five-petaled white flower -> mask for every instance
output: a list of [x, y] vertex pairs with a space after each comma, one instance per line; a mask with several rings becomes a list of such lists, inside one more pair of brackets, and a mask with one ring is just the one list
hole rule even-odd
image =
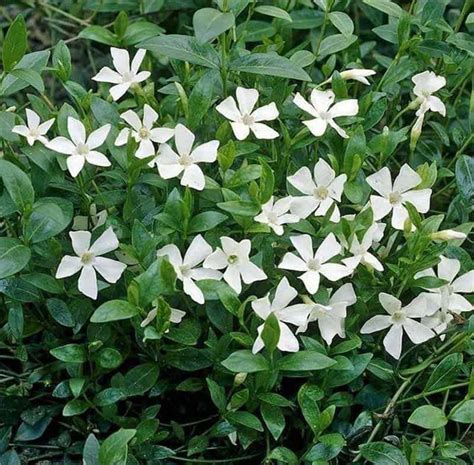
[[55, 120], [54, 118], [48, 120], [42, 123], [38, 114], [32, 110], [26, 108], [27, 125], [16, 125], [12, 128], [12, 132], [20, 135], [26, 138], [29, 145], [31, 146], [37, 141], [47, 145], [48, 140], [45, 136], [53, 124]]
[[103, 257], [103, 255], [117, 249], [119, 245], [117, 237], [110, 226], [91, 246], [91, 233], [87, 231], [77, 231], [69, 233], [72, 243], [73, 249], [77, 256], [72, 256], [66, 255], [62, 259], [56, 273], [56, 278], [61, 279], [71, 276], [81, 271], [78, 283], [78, 288], [81, 293], [93, 299], [97, 298], [98, 292], [96, 270], [108, 283], [116, 283], [119, 279], [126, 268], [125, 264], [118, 261]]
[[[305, 218], [313, 212], [315, 216], [324, 216], [334, 203], [340, 202], [344, 187], [347, 178], [346, 174], [342, 174], [336, 177], [335, 172], [327, 162], [323, 158], [319, 159], [314, 168], [314, 180], [308, 167], [301, 167], [295, 174], [288, 177], [288, 182], [306, 196], [294, 197], [290, 207], [291, 212], [301, 218]], [[339, 222], [340, 218], [339, 209], [336, 204], [330, 219], [333, 222]]]
[[[115, 146], [121, 146], [126, 144], [130, 135], [139, 144], [135, 156], [141, 159], [155, 155], [156, 151], [154, 146], [154, 142], [160, 144], [166, 142], [174, 136], [174, 129], [154, 127], [154, 123], [158, 120], [158, 115], [154, 109], [146, 103], [143, 110], [143, 122], [134, 110], [128, 110], [119, 116], [128, 123], [132, 129], [124, 128], [120, 131], [115, 141]], [[149, 164], [153, 167], [154, 160]]]
[[425, 113], [429, 110], [440, 113], [442, 116], [446, 116], [446, 108], [443, 102], [436, 96], [432, 95], [446, 85], [446, 80], [443, 76], [438, 76], [433, 72], [427, 70], [412, 77], [412, 80], [415, 85], [413, 91], [417, 98], [417, 101], [420, 105], [416, 114], [419, 116]]
[[460, 270], [461, 265], [459, 260], [441, 256], [437, 268], [438, 276], [433, 269], [428, 269], [420, 272], [415, 275], [416, 279], [424, 277], [435, 277], [447, 281], [447, 283], [437, 288], [425, 288], [430, 292], [425, 292], [421, 294], [426, 298], [430, 313], [440, 309], [458, 314], [464, 312], [472, 311], [474, 307], [466, 298], [461, 295], [463, 293], [474, 293], [474, 269], [456, 278]]
[[308, 317], [305, 323], [298, 328], [297, 333], [306, 331], [309, 323], [317, 321], [320, 332], [322, 337], [329, 346], [336, 335], [342, 338], [345, 338], [345, 320], [347, 313], [347, 307], [356, 303], [357, 299], [352, 284], [348, 283], [342, 286], [335, 292], [330, 297], [328, 304], [324, 305], [314, 302], [309, 299], [305, 299], [305, 305], [308, 309]]
[[269, 201], [262, 205], [262, 212], [258, 215], [254, 217], [255, 221], [263, 224], [267, 224], [277, 235], [281, 235], [284, 233], [284, 229], [282, 225], [290, 223], [296, 223], [300, 220], [299, 216], [288, 213], [292, 201], [292, 197], [286, 197], [275, 201], [274, 197], [272, 196]]
[[202, 291], [194, 282], [205, 279], [211, 279], [218, 280], [222, 278], [222, 274], [218, 271], [201, 267], [197, 267], [212, 253], [212, 248], [201, 235], [197, 235], [190, 244], [183, 258], [177, 246], [173, 244], [166, 245], [157, 251], [157, 257], [166, 256], [175, 270], [178, 279], [183, 282], [183, 290], [188, 295], [197, 303], [203, 304], [205, 300]]
[[86, 129], [82, 122], [72, 117], [68, 117], [67, 124], [68, 131], [71, 141], [65, 137], [60, 136], [53, 139], [46, 144], [47, 148], [63, 154], [68, 155], [67, 162], [67, 166], [71, 176], [76, 177], [84, 167], [86, 161], [93, 165], [104, 167], [109, 167], [111, 163], [106, 156], [94, 149], [100, 147], [105, 141], [111, 128], [111, 124], [107, 124], [94, 131], [86, 138]]
[[297, 106], [314, 117], [314, 119], [303, 121], [313, 135], [317, 137], [322, 136], [325, 132], [329, 124], [342, 138], [348, 138], [346, 131], [339, 126], [333, 119], [344, 116], [355, 116], [358, 112], [358, 101], [355, 99], [349, 99], [341, 101], [333, 105], [335, 95], [332, 90], [324, 91], [313, 89], [310, 96], [310, 103], [303, 98], [300, 93], [297, 93], [293, 101]]
[[[305, 304], [297, 304], [289, 306], [290, 302], [294, 300], [298, 293], [289, 283], [287, 278], [283, 278], [278, 285], [272, 302], [270, 301], [269, 294], [262, 298], [253, 301], [251, 305], [256, 314], [265, 321], [272, 313], [277, 318], [280, 331], [280, 336], [277, 344], [278, 350], [289, 352], [297, 352], [299, 348], [298, 340], [286, 323], [292, 324], [296, 326], [301, 326], [307, 319], [309, 310]], [[261, 334], [264, 328], [264, 323], [257, 328], [258, 335], [253, 345], [252, 352], [257, 353], [265, 346]]]
[[[372, 76], [376, 74], [375, 70], [366, 69], [361, 69], [353, 68], [355, 69], [350, 69], [340, 72], [340, 77], [344, 80], [354, 80], [359, 82], [365, 85], [371, 85], [367, 78], [368, 76]], [[331, 78], [323, 82], [322, 85], [332, 82], [333, 76]]]
[[382, 306], [389, 315], [378, 315], [373, 317], [366, 322], [361, 329], [361, 334], [367, 334], [380, 331], [389, 327], [390, 329], [384, 338], [383, 343], [386, 350], [394, 359], [399, 359], [401, 354], [403, 332], [405, 331], [411, 341], [415, 344], [420, 344], [435, 336], [434, 332], [421, 323], [414, 319], [426, 316], [428, 310], [425, 298], [421, 296], [416, 297], [411, 303], [403, 307], [401, 301], [391, 295], [384, 293], [379, 293], [379, 300]]
[[111, 53], [114, 66], [116, 71], [106, 66], [99, 71], [92, 79], [98, 82], [105, 82], [115, 84], [109, 91], [114, 101], [116, 101], [124, 95], [130, 87], [139, 83], [147, 79], [152, 74], [148, 71], [138, 71], [146, 53], [145, 49], [138, 49], [130, 65], [130, 56], [128, 50], [111, 47]]
[[316, 293], [319, 287], [320, 281], [320, 275], [322, 275], [331, 281], [336, 281], [350, 274], [352, 270], [344, 265], [333, 263], [328, 263], [328, 261], [340, 253], [342, 248], [336, 239], [333, 233], [330, 233], [323, 241], [315, 253], [313, 250], [312, 238], [306, 234], [289, 238], [299, 254], [299, 257], [293, 253], [287, 251], [277, 268], [304, 272], [299, 277], [303, 282], [308, 292], [312, 294]]
[[213, 163], [217, 158], [217, 152], [219, 145], [219, 141], [215, 140], [200, 145], [193, 149], [195, 138], [194, 134], [182, 124], [178, 124], [175, 129], [175, 144], [178, 154], [166, 143], [161, 144], [160, 153], [156, 160], [157, 165], [160, 176], [165, 179], [173, 178], [182, 174], [181, 185], [190, 187], [197, 190], [203, 190], [205, 185], [205, 177], [198, 163]]
[[224, 280], [239, 294], [242, 289], [242, 281], [247, 284], [266, 279], [267, 275], [260, 268], [250, 261], [249, 256], [251, 249], [251, 242], [247, 239], [237, 242], [229, 237], [223, 237], [220, 239], [222, 248], [218, 248], [205, 259], [203, 266], [214, 270], [220, 270], [225, 269], [223, 276]]
[[375, 238], [379, 238], [379, 223], [374, 223], [365, 233], [361, 241], [360, 242], [355, 234], [353, 238], [349, 250], [352, 256], [341, 260], [348, 268], [355, 269], [360, 264], [371, 267], [378, 271], [383, 271], [383, 266], [380, 262], [369, 250], [373, 245]]
[[412, 190], [423, 181], [420, 176], [408, 165], [404, 164], [401, 168], [399, 173], [392, 185], [390, 170], [386, 167], [366, 178], [367, 183], [381, 196], [371, 195], [370, 202], [374, 215], [374, 221], [384, 217], [392, 211], [392, 226], [396, 229], [403, 230], [405, 221], [410, 217], [404, 204], [409, 201], [419, 213], [425, 213], [429, 211], [430, 203], [431, 189], [424, 189]]
[[228, 97], [217, 106], [216, 110], [229, 120], [235, 136], [239, 140], [246, 140], [251, 130], [257, 139], [275, 139], [280, 134], [262, 122], [275, 120], [280, 115], [274, 102], [253, 110], [256, 104], [260, 93], [255, 89], [249, 89], [237, 87], [236, 93], [237, 101], [231, 96]]

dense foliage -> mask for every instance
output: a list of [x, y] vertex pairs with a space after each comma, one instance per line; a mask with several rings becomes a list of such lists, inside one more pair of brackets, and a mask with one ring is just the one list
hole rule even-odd
[[41, 463], [112, 465], [203, 463], [288, 464], [468, 464], [474, 461], [474, 348], [472, 228], [474, 197], [473, 121], [474, 14], [472, 0], [208, 0], [44, 0], [4, 2], [0, 9], [3, 66], [0, 89], [0, 464]]

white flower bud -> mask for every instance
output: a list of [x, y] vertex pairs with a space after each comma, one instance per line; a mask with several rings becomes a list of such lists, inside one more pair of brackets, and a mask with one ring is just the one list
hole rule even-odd
[[430, 238], [433, 240], [447, 241], [450, 240], [463, 240], [467, 238], [466, 234], [461, 232], [449, 229], [447, 229], [430, 234]]

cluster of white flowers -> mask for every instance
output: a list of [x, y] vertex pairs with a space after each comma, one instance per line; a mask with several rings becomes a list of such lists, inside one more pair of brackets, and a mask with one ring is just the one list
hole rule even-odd
[[[379, 221], [391, 213], [391, 226], [398, 230], [414, 230], [407, 208], [408, 202], [420, 213], [428, 213], [430, 206], [431, 189], [418, 188], [422, 181], [418, 173], [405, 163], [393, 182], [387, 166], [367, 177], [367, 183], [376, 193], [365, 207], [373, 211], [373, 224], [359, 237], [355, 234], [348, 238], [329, 233], [314, 250], [313, 237], [307, 234], [289, 236], [295, 252], [286, 252], [277, 268], [295, 272], [309, 294], [317, 294], [322, 279], [337, 282], [354, 274], [361, 264], [373, 271], [381, 272], [385, 269], [376, 250], [387, 226]], [[370, 333], [391, 327], [384, 339], [385, 349], [395, 358], [400, 358], [403, 332], [417, 345], [445, 330], [453, 315], [472, 310], [473, 306], [460, 293], [474, 292], [474, 270], [456, 279], [461, 265], [458, 260], [441, 257], [437, 276], [446, 281], [445, 285], [422, 293], [406, 306], [395, 296], [379, 293], [379, 302], [389, 315], [376, 315], [365, 323], [360, 332]], [[115, 146], [122, 146], [132, 141], [136, 144], [135, 157], [149, 160], [149, 167], [156, 167], [162, 179], [179, 178], [181, 185], [202, 191], [206, 182], [200, 164], [216, 162], [219, 145], [217, 139], [196, 146], [194, 133], [180, 123], [175, 128], [157, 127], [158, 113], [146, 103], [141, 116], [131, 109], [119, 115], [128, 126], [122, 128], [115, 140]], [[205, 304], [205, 296], [197, 283], [203, 279], [223, 280], [239, 295], [242, 291], [242, 283], [247, 285], [267, 279], [265, 272], [251, 260], [251, 241], [245, 238], [239, 242], [229, 237], [220, 237], [220, 246], [214, 250], [201, 235], [196, 235], [183, 256], [177, 245], [169, 244], [157, 251], [157, 257], [168, 257], [185, 292], [196, 303]], [[301, 297], [301, 302], [290, 305], [299, 294], [284, 276], [279, 283], [272, 300], [269, 294], [252, 302], [252, 308], [263, 321], [274, 314], [280, 327], [280, 338], [277, 345], [280, 350], [294, 352], [299, 349], [298, 341], [288, 324], [295, 326], [297, 333], [306, 331], [310, 322], [317, 322], [322, 338], [330, 345], [335, 336], [345, 337], [344, 324], [348, 307], [355, 304], [357, 299], [352, 284], [344, 283], [322, 303], [307, 295]], [[312, 173], [305, 165], [286, 178], [293, 194], [279, 199], [271, 197], [254, 220], [266, 225], [278, 236], [284, 235], [284, 225], [297, 223], [311, 215], [322, 218], [330, 213], [330, 222], [337, 223], [342, 219], [339, 208], [347, 178], [346, 174], [338, 175], [326, 160], [319, 158]], [[112, 126], [107, 124], [89, 133], [82, 122], [72, 117], [67, 118], [68, 138], [60, 136], [49, 141], [46, 136], [55, 119], [41, 123], [38, 115], [27, 108], [27, 125], [14, 126], [13, 131], [25, 137], [30, 145], [38, 141], [50, 149], [68, 156], [66, 163], [71, 176], [76, 177], [87, 163], [101, 167], [111, 166], [111, 162], [99, 149], [105, 142]], [[78, 291], [96, 300], [98, 292], [97, 272], [109, 283], [117, 283], [126, 267], [124, 263], [101, 256], [117, 249], [120, 241], [109, 227], [91, 246], [91, 232], [81, 230], [69, 233], [76, 256], [65, 255], [58, 268], [55, 278], [65, 278], [80, 272]], [[280, 134], [264, 122], [275, 121], [280, 114], [274, 102], [255, 109], [259, 96], [258, 90], [237, 87], [236, 100], [231, 95], [215, 107], [229, 121], [234, 135], [240, 142], [252, 134], [258, 139], [276, 139]], [[355, 117], [359, 110], [356, 98], [336, 102], [334, 91], [313, 89], [308, 101], [298, 92], [292, 102], [313, 118], [302, 122], [314, 136], [321, 137], [330, 126], [344, 139], [349, 135], [335, 120], [341, 117]], [[140, 49], [131, 62], [127, 50], [111, 48], [115, 71], [105, 66], [93, 80], [115, 84], [109, 89], [113, 100], [117, 101], [129, 90], [133, 92], [151, 73], [139, 70], [146, 53]], [[431, 110], [445, 115], [445, 106], [434, 93], [445, 85], [445, 79], [429, 71], [414, 76], [418, 124], [420, 130], [426, 113]], [[341, 79], [354, 79], [368, 86], [367, 77], [375, 73], [371, 70], [353, 70], [340, 72]], [[105, 224], [107, 213], [93, 211], [93, 229]], [[256, 353], [264, 347], [261, 324], [253, 348]], [[185, 314], [180, 310], [172, 309], [172, 321], [179, 322]], [[146, 327], [155, 317], [157, 311], [154, 307], [141, 325]], [[85, 222], [77, 220], [73, 229], [88, 229], [87, 217]], [[415, 277], [436, 276], [433, 270], [426, 270]], [[453, 231], [449, 238], [466, 237]], [[330, 79], [320, 85], [332, 83]]]

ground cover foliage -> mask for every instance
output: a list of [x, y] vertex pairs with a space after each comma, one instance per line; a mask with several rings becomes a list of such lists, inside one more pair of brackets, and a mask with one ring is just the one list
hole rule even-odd
[[474, 163], [472, 156], [474, 21], [472, 0], [275, 0], [148, 0], [30, 1], [4, 1], [0, 7], [2, 62], [0, 100], [0, 465], [52, 463], [96, 465], [207, 463], [286, 464], [470, 464], [474, 458], [473, 292], [472, 227]]

